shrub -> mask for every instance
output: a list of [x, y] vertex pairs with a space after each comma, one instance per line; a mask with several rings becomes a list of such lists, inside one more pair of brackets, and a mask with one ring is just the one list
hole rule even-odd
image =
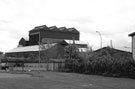
[[108, 51], [109, 50], [105, 51], [107, 50], [100, 51], [99, 53], [92, 52], [94, 53], [88, 54], [90, 55], [84, 54], [83, 55], [78, 53], [77, 52], [77, 57], [71, 59], [67, 59], [66, 64], [68, 67], [68, 68], [70, 71], [71, 72], [83, 73], [90, 74], [94, 74], [106, 76], [119, 77], [126, 77], [135, 78], [135, 62], [131, 57], [127, 55], [128, 56], [115, 57], [115, 55], [113, 55], [117, 52], [111, 50], [111, 48], [107, 48], [110, 50]]

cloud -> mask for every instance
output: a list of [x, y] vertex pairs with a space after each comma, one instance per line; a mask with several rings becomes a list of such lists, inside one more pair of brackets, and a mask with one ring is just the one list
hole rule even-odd
[[[108, 36], [101, 34], [102, 38], [102, 44], [103, 48], [105, 46], [110, 46], [110, 42], [112, 41], [113, 47], [118, 49], [131, 51], [131, 39], [132, 38], [128, 37], [128, 32], [125, 32], [121, 33], [117, 33], [114, 35], [108, 35]], [[91, 33], [81, 32], [80, 37], [81, 35], [81, 40], [90, 43], [88, 44], [94, 48], [92, 49], [96, 49], [100, 48], [100, 38], [99, 34], [96, 33], [96, 34]], [[130, 47], [127, 49], [123, 48], [125, 47]]]
[[13, 48], [17, 47], [18, 43], [16, 42], [19, 42], [15, 39], [9, 37], [9, 32], [7, 31], [0, 31], [1, 34], [0, 37], [1, 38], [3, 39], [0, 39], [0, 50], [4, 52], [11, 50]]
[[11, 23], [11, 21], [7, 20], [0, 20], [0, 24], [4, 24]]
[[[26, 36], [28, 35], [28, 31], [35, 27], [35, 26], [44, 25], [50, 26], [55, 25], [58, 27], [66, 26], [67, 28], [72, 27], [74, 27], [81, 32], [81, 40], [87, 41], [96, 48], [99, 48], [99, 42], [100, 44], [98, 33], [97, 35], [96, 31], [100, 31], [102, 35], [103, 39], [103, 45], [105, 46], [110, 44], [110, 40], [113, 40], [113, 43], [115, 47], [129, 46], [130, 42], [130, 37], [128, 37], [128, 33], [134, 32], [135, 27], [135, 7], [134, 5], [135, 1], [133, 0], [0, 0], [0, 13], [1, 11], [0, 18], [0, 31], [5, 31], [4, 34], [6, 35], [1, 35], [7, 40], [5, 44], [5, 46], [8, 40], [12, 41], [14, 46], [17, 45], [15, 41], [19, 42], [18, 41], [22, 36]], [[4, 43], [0, 38], [0, 42], [4, 44]]]

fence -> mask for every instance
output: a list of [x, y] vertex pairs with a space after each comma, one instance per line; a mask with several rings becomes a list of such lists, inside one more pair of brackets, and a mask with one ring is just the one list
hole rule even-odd
[[37, 70], [44, 71], [60, 71], [60, 70], [65, 68], [65, 63], [61, 62], [57, 63], [54, 62], [50, 63], [39, 63], [41, 64], [37, 63], [24, 63], [24, 66], [19, 66], [21, 67], [15, 66], [11, 66], [11, 65], [15, 65], [12, 63], [10, 63], [10, 71], [11, 70], [16, 70], [14, 71], [18, 70], [31, 71]]

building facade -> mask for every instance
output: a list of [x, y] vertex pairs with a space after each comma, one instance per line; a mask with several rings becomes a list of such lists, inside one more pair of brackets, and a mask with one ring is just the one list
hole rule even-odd
[[131, 37], [132, 37], [132, 46], [131, 44], [132, 48], [132, 56], [135, 61], [135, 32], [132, 33], [128, 35]]
[[43, 26], [38, 26], [33, 29], [29, 31], [29, 45], [38, 45], [39, 39], [40, 41], [41, 42], [43, 38], [54, 39], [61, 39], [72, 40], [74, 37], [75, 40], [79, 40], [79, 35], [80, 35], [79, 31], [78, 31], [74, 28], [70, 28], [62, 27], [58, 28], [55, 26], [48, 27], [45, 25], [41, 25]]
[[[41, 25], [43, 26], [38, 26], [33, 29], [29, 31], [29, 39], [26, 39], [22, 37], [19, 42], [19, 46], [18, 47], [13, 49], [6, 53], [6, 56], [9, 57], [26, 58], [24, 59], [34, 58], [36, 58], [32, 60], [38, 60], [39, 55], [39, 51], [41, 52], [40, 56], [43, 57], [44, 53], [45, 55], [43, 59], [48, 59], [46, 57], [48, 56], [49, 58], [54, 59], [64, 58], [64, 49], [67, 45], [72, 44], [73, 44], [73, 39], [75, 43], [76, 44], [80, 51], [86, 51], [87, 47], [87, 45], [86, 43], [79, 40], [80, 38], [80, 32], [78, 31], [74, 28], [70, 28], [62, 27], [58, 28], [55, 26], [48, 27], [45, 25]], [[39, 47], [43, 46], [44, 48], [42, 49]], [[40, 45], [39, 43], [40, 41]]]

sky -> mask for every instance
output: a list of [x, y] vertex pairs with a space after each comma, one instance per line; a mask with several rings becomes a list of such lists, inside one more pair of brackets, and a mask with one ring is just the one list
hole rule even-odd
[[95, 50], [100, 48], [100, 37], [98, 33], [95, 31], [99, 31], [102, 37], [102, 43], [103, 47], [108, 46], [110, 46], [110, 42], [112, 39], [112, 44], [114, 48], [120, 49], [128, 51], [131, 51], [131, 39], [132, 38], [127, 35], [135, 31], [135, 0], [0, 0], [0, 51], [6, 52], [14, 48], [16, 48], [21, 37], [28, 37], [28, 31], [32, 29], [37, 26], [43, 25], [52, 26], [62, 27], [64, 26], [68, 28], [73, 27], [75, 27], [79, 32], [80, 30], [80, 40], [85, 42], [87, 43]]

